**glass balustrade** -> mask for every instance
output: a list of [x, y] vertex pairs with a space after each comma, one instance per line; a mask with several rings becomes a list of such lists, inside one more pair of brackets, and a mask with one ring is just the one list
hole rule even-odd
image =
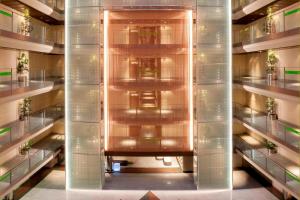
[[264, 170], [269, 173], [272, 177], [292, 190], [299, 194], [300, 182], [300, 166], [290, 161], [278, 154], [269, 154], [267, 148], [260, 144], [256, 146], [251, 145], [247, 140], [250, 138], [243, 136], [236, 136], [234, 139], [235, 147], [242, 153], [258, 165]]
[[55, 83], [53, 84], [62, 84], [64, 83], [64, 79], [63, 72], [61, 72], [62, 67], [58, 67], [56, 68], [52, 68], [48, 70], [44, 69], [30, 69], [29, 74], [30, 80], [35, 81], [42, 81], [40, 82], [46, 81], [50, 81]]
[[125, 0], [127, 1], [121, 0], [104, 0], [103, 2], [103, 6], [107, 8], [114, 7], [139, 7], [143, 6], [148, 7], [179, 7], [192, 8], [195, 6], [196, 2], [197, 1], [191, 0], [184, 0], [186, 1], [178, 0], [154, 0], [150, 1], [140, 0]]
[[[29, 72], [26, 72], [22, 74], [18, 74], [16, 68], [0, 68], [0, 96], [3, 97], [8, 97], [8, 96], [22, 93], [29, 92], [34, 90], [49, 87], [54, 85], [56, 79], [54, 79], [47, 81], [45, 79], [45, 74], [42, 70], [39, 72], [40, 76], [30, 76]], [[60, 84], [64, 81], [60, 79]], [[25, 88], [29, 88], [27, 90], [23, 89]], [[32, 80], [29, 78], [33, 78]]]
[[0, 68], [0, 91], [5, 91], [10, 90], [13, 86], [14, 80], [18, 79], [17, 78], [17, 73], [15, 68]]
[[300, 127], [293, 125], [289, 123], [278, 120], [272, 120], [267, 114], [245, 106], [235, 103], [234, 106], [234, 117], [249, 125], [255, 129], [256, 129], [267, 136], [271, 137], [282, 143], [286, 144], [293, 149], [297, 151], [300, 151]]
[[240, 10], [244, 7], [258, 0], [233, 0], [232, 3], [232, 10], [234, 11], [236, 10]]
[[299, 91], [300, 91], [300, 80], [299, 82], [300, 74], [300, 67], [277, 67], [273, 70], [275, 71], [273, 75], [274, 77], [276, 77], [271, 80], [267, 79], [266, 75], [262, 76], [254, 76], [251, 74], [255, 73], [250, 70], [242, 70], [245, 69], [241, 66], [238, 66], [234, 76], [234, 81], [238, 83], [239, 82], [252, 84], [256, 84], [264, 86], [268, 86], [280, 88], [288, 90]]
[[64, 6], [65, 1], [63, 0], [37, 0], [39, 1], [58, 11], [63, 12], [64, 10], [64, 8], [65, 4]]
[[283, 32], [295, 29], [300, 27], [299, 16], [300, 16], [300, 12], [298, 12], [298, 8], [299, 4], [296, 5], [291, 7], [274, 13], [267, 17], [262, 18], [254, 22], [247, 25], [243, 26], [239, 29], [233, 31], [234, 36], [233, 38], [233, 42], [234, 44], [241, 43], [252, 43], [256, 41], [258, 39], [269, 35], [272, 34]]
[[32, 148], [25, 154], [27, 155], [19, 155], [17, 156], [0, 166], [0, 192], [7, 190], [8, 188], [17, 183], [28, 174], [32, 171], [36, 169], [41, 164], [49, 158], [54, 152], [50, 150], [38, 149]]
[[4, 125], [0, 127], [0, 150], [10, 145], [27, 136], [29, 136], [44, 128], [50, 124], [63, 117], [64, 111], [62, 106], [52, 106], [54, 107], [49, 107], [37, 112], [31, 114], [23, 121], [17, 121]]
[[[45, 44], [64, 44], [64, 26], [52, 26], [36, 19], [31, 17], [29, 21], [29, 29], [25, 31], [25, 23], [24, 16], [18, 12], [14, 12], [9, 10], [5, 10], [2, 6], [0, 9], [2, 11], [0, 15], [1, 24], [0, 25], [0, 30], [4, 30], [0, 33], [7, 37], [11, 37], [22, 40], [28, 40], [34, 42]], [[20, 37], [20, 35], [24, 36], [26, 37]]]

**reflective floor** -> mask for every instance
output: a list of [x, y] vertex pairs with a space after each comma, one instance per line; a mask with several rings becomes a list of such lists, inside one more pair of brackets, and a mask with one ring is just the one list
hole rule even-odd
[[100, 191], [70, 191], [66, 192], [64, 189], [64, 171], [57, 170], [53, 170], [50, 174], [24, 196], [22, 200], [93, 200], [121, 200], [141, 200], [149, 191], [149, 186], [151, 191], [158, 199], [165, 200], [197, 200], [201, 199], [208, 200], [224, 200], [228, 199], [241, 200], [251, 200], [255, 199], [264, 200], [276, 200], [278, 199], [246, 172], [242, 170], [238, 170], [234, 172], [234, 189], [232, 192], [228, 191], [196, 191], [193, 183], [192, 178], [189, 174], [173, 173], [175, 174], [119, 174], [107, 176], [107, 183], [104, 190]]

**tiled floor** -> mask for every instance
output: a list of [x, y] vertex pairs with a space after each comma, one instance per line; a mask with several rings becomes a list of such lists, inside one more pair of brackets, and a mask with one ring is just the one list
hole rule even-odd
[[107, 182], [103, 191], [70, 191], [66, 192], [64, 189], [64, 171], [54, 170], [41, 182], [23, 197], [21, 200], [140, 200], [150, 189], [160, 200], [228, 200], [251, 200], [255, 199], [260, 200], [276, 200], [278, 199], [245, 172], [240, 170], [234, 172], [234, 185], [236, 189], [232, 191], [197, 191], [192, 181], [192, 176], [188, 174], [131, 174], [111, 175], [107, 177]]
[[144, 189], [151, 190], [196, 190], [196, 186], [194, 185], [193, 178], [192, 174], [178, 173], [158, 173], [154, 174], [150, 173], [144, 174], [140, 173], [136, 174], [129, 173], [127, 174], [123, 173], [121, 174], [115, 174], [107, 176], [106, 181], [104, 188], [106, 190], [116, 189], [117, 190], [146, 190]]

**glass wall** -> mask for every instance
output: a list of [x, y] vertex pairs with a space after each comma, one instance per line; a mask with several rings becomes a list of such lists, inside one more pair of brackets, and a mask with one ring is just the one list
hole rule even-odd
[[101, 68], [103, 61], [103, 42], [103, 38], [102, 34], [103, 24], [102, 9], [100, 1], [90, 0], [70, 0], [66, 2], [66, 73], [66, 153], [66, 173], [67, 189], [102, 189], [104, 174], [104, 148], [101, 127], [102, 127], [101, 98], [102, 91]]
[[230, 26], [231, 22], [230, 15], [231, 9], [230, 0], [197, 0], [195, 35], [197, 39], [196, 44], [196, 56], [194, 59], [195, 75], [194, 92], [195, 100], [194, 104], [195, 108], [194, 123], [194, 165], [195, 181], [199, 189], [228, 189], [232, 187], [232, 142], [231, 119], [232, 119], [231, 102], [231, 33]]

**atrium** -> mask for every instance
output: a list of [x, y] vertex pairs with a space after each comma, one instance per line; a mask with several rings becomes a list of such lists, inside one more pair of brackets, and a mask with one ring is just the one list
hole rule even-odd
[[176, 199], [235, 200], [289, 200], [300, 199], [300, 0], [47, 0], [0, 0], [0, 107], [2, 111], [0, 115], [0, 200], [74, 200], [85, 199], [172, 200]]

